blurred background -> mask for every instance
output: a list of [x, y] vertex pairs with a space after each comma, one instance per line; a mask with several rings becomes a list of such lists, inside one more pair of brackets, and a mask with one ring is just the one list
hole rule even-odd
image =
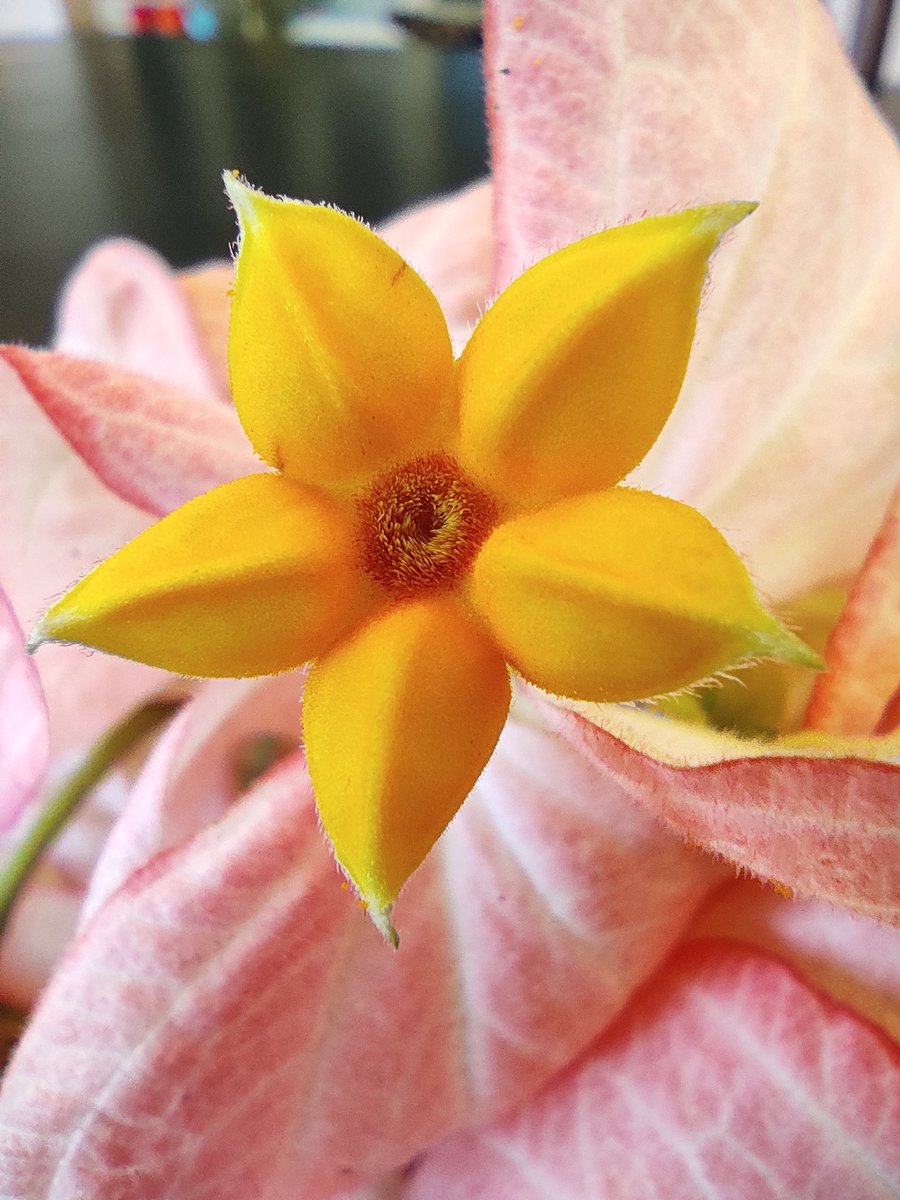
[[[45, 343], [52, 327], [54, 298], [62, 278], [92, 242], [111, 234], [135, 237], [152, 245], [177, 267], [223, 257], [234, 234], [233, 216], [223, 200], [221, 169], [237, 168], [266, 191], [331, 202], [374, 222], [420, 199], [458, 186], [486, 173], [487, 153], [480, 60], [481, 0], [188, 0], [137, 4], [119, 0], [0, 0], [0, 339]], [[827, 4], [858, 69], [896, 127], [900, 122], [900, 8], [887, 0], [832, 0]]]

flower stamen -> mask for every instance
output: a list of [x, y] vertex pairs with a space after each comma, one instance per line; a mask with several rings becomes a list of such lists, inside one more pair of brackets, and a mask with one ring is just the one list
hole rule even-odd
[[376, 480], [365, 497], [358, 501], [358, 533], [364, 568], [380, 585], [397, 597], [408, 598], [428, 591], [449, 589], [461, 579], [497, 520], [497, 503], [467, 477], [455, 460], [449, 455], [436, 453], [420, 457], [393, 468]]

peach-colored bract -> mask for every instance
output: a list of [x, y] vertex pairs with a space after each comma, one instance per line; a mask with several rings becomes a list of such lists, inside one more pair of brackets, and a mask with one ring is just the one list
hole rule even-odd
[[700, 1196], [770, 1200], [889, 1199], [900, 1171], [900, 1151], [895, 1134], [900, 1114], [897, 1075], [900, 1063], [896, 1047], [835, 1004], [812, 994], [780, 963], [736, 946], [712, 942], [680, 951], [579, 1063], [560, 1076], [532, 1105], [489, 1130], [461, 1134], [443, 1144], [413, 1172], [404, 1195], [409, 1200], [578, 1200], [623, 1197], [693, 1200]]
[[838, 625], [834, 630], [827, 649], [828, 670], [817, 681], [806, 719], [807, 728], [842, 734], [886, 733], [900, 724], [900, 712], [897, 708], [900, 682], [900, 489], [899, 485], [889, 505], [882, 525], [859, 574]]

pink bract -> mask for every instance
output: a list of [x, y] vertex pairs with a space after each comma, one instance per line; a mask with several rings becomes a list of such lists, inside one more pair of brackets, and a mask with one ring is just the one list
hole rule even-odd
[[783, 965], [735, 945], [708, 943], [681, 950], [597, 1044], [526, 1109], [487, 1130], [457, 1136], [438, 1147], [412, 1175], [403, 1200], [614, 1200], [686, 1200], [752, 1197], [756, 1200], [889, 1200], [900, 1177], [898, 1058], [896, 1047], [841, 1007], [810, 992]]

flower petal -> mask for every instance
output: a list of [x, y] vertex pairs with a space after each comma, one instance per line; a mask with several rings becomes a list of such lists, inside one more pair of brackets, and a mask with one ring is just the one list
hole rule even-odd
[[240, 221], [241, 237], [233, 297], [229, 346], [232, 390], [239, 415], [257, 452], [268, 462], [305, 481], [330, 485], [358, 482], [383, 468], [401, 450], [409, 455], [435, 447], [453, 413], [449, 393], [453, 372], [449, 334], [435, 296], [402, 258], [363, 224], [334, 209], [267, 197], [226, 174], [226, 187]]
[[144, 532], [83, 579], [49, 610], [32, 636], [33, 646], [46, 641], [75, 642], [173, 671], [202, 676], [247, 676], [273, 673], [298, 666], [323, 649], [359, 617], [365, 594], [355, 572], [352, 528], [339, 511], [320, 496], [280, 476], [258, 475], [231, 482], [191, 501]]
[[499, 297], [476, 328], [460, 360], [461, 456], [471, 471], [516, 508], [535, 507], [566, 496], [598, 490], [614, 484], [637, 465], [657, 439], [678, 396], [691, 348], [699, 303], [709, 259], [723, 234], [754, 210], [753, 203], [731, 203], [691, 209], [680, 214], [650, 218], [596, 234], [548, 256], [520, 277]]
[[842, 1006], [818, 995], [771, 957], [717, 942], [683, 949], [629, 1009], [627, 1016], [533, 1102], [493, 1127], [460, 1135], [434, 1149], [414, 1171], [402, 1200], [656, 1200], [827, 1200], [891, 1200], [900, 1168], [896, 1130], [900, 1112], [900, 1068], [894, 1044]]
[[194, 395], [106, 365], [53, 352], [34, 351], [15, 346], [0, 347], [0, 354], [16, 371], [34, 399], [84, 461], [113, 493], [150, 513], [161, 516], [210, 488], [261, 469], [232, 410], [216, 399]]
[[472, 599], [517, 672], [555, 694], [582, 699], [626, 700], [673, 691], [753, 656], [774, 656], [815, 666], [817, 657], [761, 607], [744, 566], [717, 531], [697, 512], [677, 502], [643, 492], [619, 488], [566, 501], [501, 525], [485, 543], [474, 565], [470, 586]]
[[509, 709], [510, 687], [506, 666], [494, 646], [450, 599], [438, 599], [395, 607], [314, 663], [305, 692], [303, 726], [309, 766], [320, 815], [339, 861], [357, 887], [377, 924], [389, 932], [385, 915], [410, 874], [419, 866], [479, 777], [493, 751]]

